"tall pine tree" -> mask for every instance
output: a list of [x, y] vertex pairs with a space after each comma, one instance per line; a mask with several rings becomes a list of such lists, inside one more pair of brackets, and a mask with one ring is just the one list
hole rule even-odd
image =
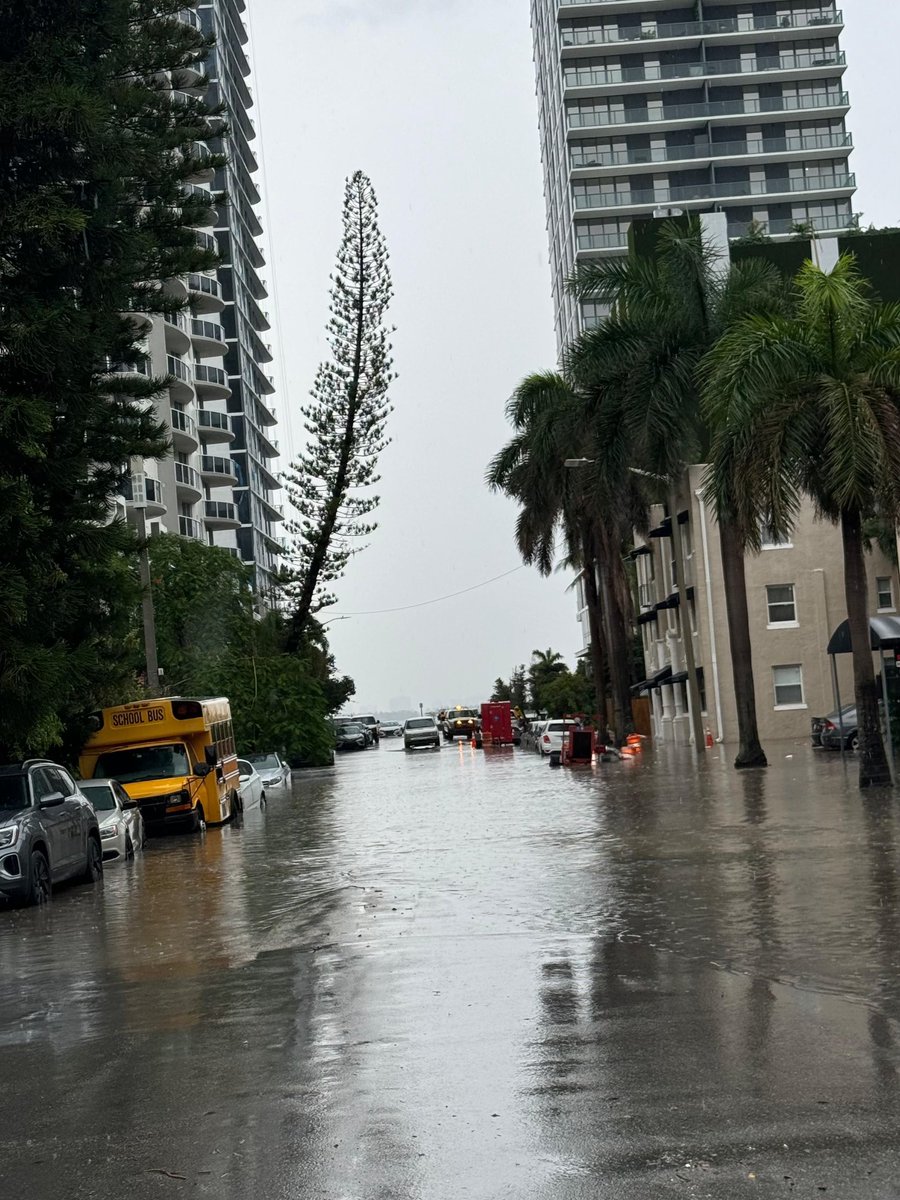
[[176, 16], [184, 0], [0, 0], [0, 380], [0, 759], [54, 746], [71, 720], [113, 693], [129, 666], [127, 635], [136, 600], [133, 536], [123, 521], [110, 519], [117, 487], [131, 456], [158, 456], [166, 451], [165, 430], [155, 417], [153, 400], [167, 381], [118, 373], [119, 365], [143, 366], [142, 344], [147, 322], [140, 314], [175, 310], [185, 302], [162, 282], [214, 265], [214, 256], [198, 248], [193, 230], [205, 201], [188, 195], [197, 143], [213, 133], [210, 110], [195, 85], [209, 44], [200, 31]]
[[292, 626], [294, 644], [305, 637], [310, 616], [334, 601], [330, 586], [342, 575], [360, 540], [377, 528], [368, 518], [379, 502], [370, 489], [378, 483], [377, 458], [386, 445], [385, 424], [391, 409], [386, 395], [393, 375], [385, 316], [392, 294], [387, 248], [377, 222], [377, 200], [370, 180], [359, 170], [346, 183], [343, 211], [343, 235], [332, 280], [331, 313], [328, 331], [332, 357], [319, 367], [310, 402], [303, 410], [309, 443], [287, 472], [287, 491], [300, 519], [289, 523], [294, 571]]

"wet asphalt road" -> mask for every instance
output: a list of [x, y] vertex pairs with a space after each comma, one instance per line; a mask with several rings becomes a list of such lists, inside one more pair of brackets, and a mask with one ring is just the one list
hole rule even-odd
[[684, 751], [586, 772], [551, 770], [530, 752], [478, 753], [462, 745], [411, 755], [386, 742], [379, 749], [339, 759], [335, 771], [303, 774], [237, 827], [153, 842], [134, 864], [108, 868], [104, 887], [61, 889], [47, 910], [0, 913], [0, 1039], [4, 1092], [0, 1137], [1, 1200], [172, 1197], [353, 1200], [653, 1200], [657, 1197], [899, 1197], [900, 809], [890, 798], [859, 798], [836, 755], [822, 759], [803, 747], [765, 772], [738, 776], [712, 756], [697, 769]]

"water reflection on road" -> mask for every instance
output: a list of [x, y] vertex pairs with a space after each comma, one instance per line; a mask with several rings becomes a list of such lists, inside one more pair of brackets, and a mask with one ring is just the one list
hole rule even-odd
[[0, 1197], [60, 1198], [176, 1195], [344, 1200], [414, 1197], [424, 1200], [780, 1195], [899, 1196], [896, 1150], [900, 942], [897, 811], [893, 800], [857, 796], [838, 757], [823, 759], [800, 747], [765, 773], [736, 774], [715, 754], [698, 766], [683, 752], [585, 771], [553, 770], [528, 752], [479, 753], [462, 744], [412, 755], [384, 742], [379, 749], [342, 758], [334, 771], [305, 773], [240, 826], [152, 843], [137, 862], [108, 870], [104, 888], [62, 890], [47, 910], [0, 913], [0, 1038], [8, 1090]]

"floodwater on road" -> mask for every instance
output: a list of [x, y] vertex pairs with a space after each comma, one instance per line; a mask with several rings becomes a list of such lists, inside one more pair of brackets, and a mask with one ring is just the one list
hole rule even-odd
[[478, 752], [462, 743], [413, 754], [387, 741], [378, 748], [341, 757], [332, 771], [301, 773], [238, 826], [152, 841], [134, 863], [108, 867], [103, 888], [61, 888], [45, 910], [0, 911], [0, 1041], [6, 1098], [0, 1129], [1, 1199], [72, 1200], [191, 1196], [241, 1200], [583, 1200], [771, 1196], [883, 1200], [900, 1198], [898, 1052], [900, 1008], [900, 823], [895, 799], [856, 793], [853, 766], [799, 746], [765, 772], [735, 773], [717, 749], [697, 765], [688, 751], [673, 750], [588, 770], [556, 770], [526, 751]]

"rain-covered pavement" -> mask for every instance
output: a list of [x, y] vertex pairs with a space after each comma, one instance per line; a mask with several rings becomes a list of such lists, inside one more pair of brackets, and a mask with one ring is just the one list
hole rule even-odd
[[390, 743], [340, 760], [333, 772], [303, 774], [240, 827], [154, 842], [136, 863], [108, 869], [104, 887], [61, 889], [47, 910], [0, 913], [0, 1032], [5, 1099], [0, 1130], [0, 1197], [66, 1200], [191, 1196], [241, 1200], [496, 1200], [653, 1200], [657, 1197], [832, 1196], [847, 1200], [900, 1197], [898, 1055], [900, 1007], [900, 821], [895, 800], [859, 797], [836, 756], [815, 756], [802, 746], [764, 773], [737, 775], [713, 755], [697, 769], [685, 751], [587, 772], [552, 770], [530, 752], [478, 753], [461, 744], [411, 756]]

